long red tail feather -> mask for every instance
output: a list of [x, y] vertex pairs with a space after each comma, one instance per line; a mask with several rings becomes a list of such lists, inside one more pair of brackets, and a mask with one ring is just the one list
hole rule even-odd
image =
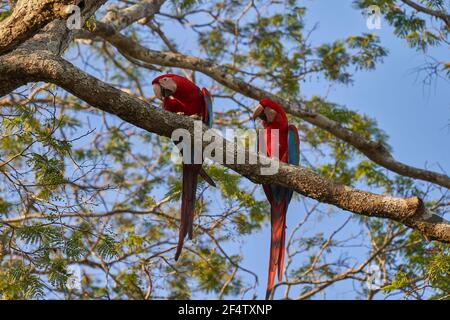
[[275, 276], [278, 271], [278, 281], [282, 281], [282, 273], [284, 262], [285, 240], [286, 219], [287, 207], [287, 203], [280, 203], [278, 206], [271, 202], [271, 243], [270, 250], [269, 267], [268, 282], [266, 294], [266, 299], [269, 299], [273, 289]]
[[195, 208], [196, 192], [198, 179], [198, 175], [201, 168], [201, 164], [183, 164], [182, 196], [181, 205], [181, 212], [179, 232], [179, 237], [177, 246], [177, 250], [175, 256], [175, 260], [177, 261], [181, 253], [183, 246], [185, 237], [189, 234], [189, 238], [192, 239], [193, 227], [194, 214]]

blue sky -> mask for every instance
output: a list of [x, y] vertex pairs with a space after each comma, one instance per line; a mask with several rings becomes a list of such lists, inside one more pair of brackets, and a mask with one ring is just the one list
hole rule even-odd
[[[302, 94], [307, 96], [318, 95], [322, 96], [326, 94], [329, 100], [346, 106], [351, 109], [368, 115], [378, 121], [379, 127], [388, 133], [393, 152], [395, 158], [408, 164], [422, 168], [426, 166], [434, 170], [440, 170], [437, 164], [450, 174], [450, 86], [448, 81], [438, 79], [429, 86], [423, 84], [424, 73], [418, 74], [415, 70], [426, 61], [425, 55], [408, 47], [404, 41], [396, 37], [387, 22], [383, 21], [381, 30], [374, 30], [380, 37], [382, 45], [389, 50], [389, 55], [384, 59], [384, 63], [378, 65], [375, 71], [357, 73], [354, 78], [354, 84], [349, 86], [334, 85], [330, 88], [329, 83], [313, 81], [302, 85]], [[318, 44], [344, 38], [348, 36], [368, 32], [365, 22], [365, 17], [351, 6], [351, 1], [325, 1], [306, 1], [304, 5], [308, 8], [306, 17], [309, 28], [319, 21], [319, 26], [310, 39], [313, 43]], [[257, 292], [259, 298], [264, 296], [267, 270], [270, 228], [266, 228], [260, 232], [249, 237], [243, 247], [244, 265], [259, 274], [260, 283]], [[342, 222], [349, 215], [339, 210], [330, 219], [310, 227], [310, 231], [332, 232], [335, 226]], [[329, 289], [326, 298], [347, 299], [354, 297], [354, 289], [348, 281]], [[298, 202], [291, 204], [288, 214], [288, 234], [292, 228], [304, 215], [303, 205]], [[448, 59], [448, 48], [443, 47], [429, 51], [430, 55], [440, 60]], [[359, 255], [357, 250], [349, 250], [349, 255]], [[357, 231], [350, 226], [346, 232], [350, 234]], [[324, 298], [317, 294], [316, 299]]]
[[[355, 82], [352, 86], [337, 86], [332, 89], [329, 95], [329, 99], [347, 106], [352, 109], [369, 115], [377, 120], [380, 127], [389, 134], [389, 142], [393, 148], [393, 153], [396, 158], [409, 164], [421, 167], [428, 165], [436, 171], [438, 162], [449, 174], [450, 168], [450, 131], [449, 126], [450, 116], [450, 82], [439, 79], [430, 86], [423, 85], [422, 81], [426, 74], [422, 72], [418, 74], [415, 70], [425, 63], [426, 59], [424, 54], [408, 47], [406, 42], [393, 35], [393, 29], [383, 20], [381, 30], [372, 30], [380, 37], [382, 45], [389, 49], [389, 55], [384, 59], [384, 63], [378, 65], [375, 71], [356, 73]], [[351, 7], [351, 1], [332, 1], [308, 1], [309, 22], [319, 21], [319, 28], [312, 38], [318, 43], [368, 31], [365, 24], [365, 18], [356, 10]], [[429, 55], [439, 60], [448, 60], [448, 47], [442, 46], [441, 48], [430, 50]], [[327, 84], [311, 85], [311, 92], [327, 90]]]
[[[378, 64], [376, 70], [368, 72], [358, 72], [354, 77], [354, 84], [348, 86], [340, 85], [331, 85], [327, 82], [313, 80], [302, 85], [302, 95], [309, 97], [314, 95], [325, 96], [329, 100], [370, 116], [378, 121], [378, 125], [389, 135], [388, 143], [392, 146], [394, 157], [407, 164], [439, 171], [439, 165], [448, 175], [450, 171], [450, 86], [448, 80], [437, 79], [429, 86], [423, 85], [421, 81], [427, 75], [414, 71], [426, 61], [425, 55], [408, 47], [406, 42], [393, 35], [392, 28], [383, 20], [381, 30], [368, 31], [363, 14], [352, 7], [352, 1], [348, 0], [339, 1], [309, 0], [300, 2], [308, 8], [306, 16], [307, 29], [312, 28], [315, 23], [319, 23], [318, 28], [311, 36], [312, 44], [319, 44], [345, 38], [351, 35], [374, 32], [380, 36], [381, 44], [390, 51], [383, 64]], [[267, 224], [263, 230], [243, 239], [235, 240], [228, 244], [229, 248], [240, 250], [245, 258], [242, 265], [258, 274], [259, 284], [256, 293], [259, 298], [263, 298], [265, 293], [269, 249], [270, 229]], [[311, 235], [321, 231], [326, 235], [331, 232], [351, 214], [336, 210], [333, 214], [308, 225], [305, 231]], [[189, 34], [178, 25], [172, 26], [166, 23], [163, 28], [179, 45], [179, 49], [184, 53], [194, 52], [195, 41], [190, 41]], [[302, 202], [298, 198], [293, 200], [288, 213], [288, 236], [292, 229], [304, 216], [305, 209]], [[348, 299], [355, 296], [353, 288], [350, 283], [344, 283], [332, 288], [327, 294], [326, 298]], [[448, 47], [430, 50], [430, 55], [439, 60], [448, 60]], [[357, 257], [365, 252], [360, 249], [348, 249], [347, 255]], [[346, 236], [358, 232], [359, 228], [349, 225], [345, 231]], [[227, 106], [218, 100], [216, 108], [221, 109]], [[153, 42], [150, 37], [144, 44], [151, 47]], [[219, 199], [217, 195], [210, 193], [210, 198]], [[324, 298], [320, 295], [314, 298]], [[220, 203], [216, 208], [220, 210]]]
[[[311, 36], [312, 44], [319, 44], [345, 38], [351, 35], [374, 32], [380, 37], [382, 45], [390, 51], [383, 64], [378, 64], [376, 70], [368, 72], [358, 72], [354, 77], [354, 84], [348, 86], [340, 85], [330, 86], [328, 82], [311, 80], [302, 86], [302, 95], [309, 97], [314, 95], [327, 96], [328, 100], [340, 104], [376, 119], [380, 128], [389, 134], [389, 141], [395, 158], [408, 164], [422, 168], [426, 166], [433, 170], [440, 170], [439, 166], [450, 174], [450, 87], [448, 81], [438, 79], [428, 86], [423, 85], [422, 81], [426, 75], [414, 71], [426, 61], [425, 55], [408, 47], [405, 41], [397, 38], [386, 21], [382, 21], [382, 30], [368, 30], [364, 16], [352, 7], [352, 1], [314, 1], [310, 0], [300, 3], [308, 8], [306, 16], [307, 29], [311, 28], [318, 22], [318, 28]], [[269, 249], [270, 229], [268, 224], [264, 229], [244, 239], [230, 243], [229, 248], [239, 248], [245, 258], [242, 265], [258, 274], [259, 282], [256, 292], [258, 298], [263, 298], [265, 293]], [[307, 227], [306, 232], [313, 234], [321, 231], [327, 236], [351, 214], [336, 210], [332, 215], [319, 222], [315, 222]], [[189, 37], [179, 26], [165, 24], [164, 29], [180, 46], [180, 50], [185, 53], [195, 52]], [[354, 289], [348, 281], [332, 287], [328, 292], [325, 298], [348, 299], [355, 297]], [[291, 204], [288, 214], [288, 236], [292, 229], [304, 216], [305, 209], [302, 202], [297, 199]], [[448, 48], [442, 47], [429, 51], [430, 55], [439, 60], [448, 59]], [[359, 227], [349, 225], [345, 231], [346, 236], [359, 232]], [[359, 249], [348, 249], [347, 255], [357, 257], [365, 253]], [[217, 100], [215, 108], [227, 108]], [[318, 295], [317, 299], [325, 297]]]

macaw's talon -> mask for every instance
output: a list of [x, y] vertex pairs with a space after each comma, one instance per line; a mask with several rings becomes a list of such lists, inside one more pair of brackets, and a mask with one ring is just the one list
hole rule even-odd
[[189, 117], [195, 120], [201, 120], [201, 117], [199, 115], [195, 114], [191, 115]]
[[175, 114], [184, 116], [186, 114], [183, 112], [178, 112]]

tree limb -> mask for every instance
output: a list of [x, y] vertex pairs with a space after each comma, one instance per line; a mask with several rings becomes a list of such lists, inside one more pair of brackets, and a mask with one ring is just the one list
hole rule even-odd
[[438, 11], [430, 9], [415, 2], [410, 0], [400, 0], [404, 3], [418, 11], [432, 16], [436, 18], [441, 19], [446, 25], [449, 30], [450, 28], [450, 15], [448, 15], [443, 12]]
[[0, 24], [0, 55], [12, 50], [28, 39], [34, 36], [39, 30], [50, 22], [57, 19], [66, 19], [71, 13], [66, 11], [67, 5], [74, 5], [78, 2], [75, 0], [19, 0], [14, 8], [13, 13]]
[[380, 142], [369, 140], [357, 133], [343, 127], [339, 123], [320, 114], [314, 112], [302, 110], [305, 103], [301, 101], [297, 103], [287, 101], [252, 85], [247, 82], [232, 75], [229, 69], [213, 62], [196, 57], [170, 52], [160, 52], [146, 48], [119, 33], [111, 26], [98, 21], [91, 30], [94, 34], [103, 38], [122, 52], [138, 60], [153, 64], [170, 67], [175, 67], [198, 71], [210, 77], [223, 85], [248, 97], [258, 100], [268, 97], [276, 101], [285, 108], [286, 112], [302, 119], [313, 125], [327, 131], [338, 138], [350, 144], [375, 163], [396, 173], [405, 176], [430, 182], [450, 189], [450, 177], [439, 173], [407, 165], [395, 160], [386, 148]]
[[160, 9], [166, 0], [142, 0], [140, 2], [125, 8], [121, 10], [114, 10], [114, 8], [110, 8], [105, 16], [100, 20], [104, 23], [112, 24], [116, 30], [121, 30], [125, 28], [135, 22], [145, 18], [151, 19]]
[[[49, 23], [30, 38], [19, 45], [13, 52], [7, 53], [3, 56], [0, 59], [7, 55], [14, 56], [15, 51], [22, 51], [26, 52], [37, 51], [47, 51], [60, 56], [67, 48], [73, 37], [73, 31], [69, 30], [66, 25], [66, 22], [61, 20], [56, 20]], [[98, 10], [107, 0], [83, 0], [84, 7], [81, 11], [81, 22], [82, 24]], [[3, 96], [11, 92], [17, 88], [26, 84], [16, 79], [4, 78], [2, 74], [0, 74], [0, 96]]]
[[[53, 55], [47, 52], [30, 52], [21, 57], [19, 53], [0, 60], [0, 73], [12, 79], [19, 78], [18, 81], [27, 82], [34, 82], [43, 81], [55, 84], [95, 107], [106, 112], [117, 116], [123, 120], [147, 131], [163, 136], [170, 137], [173, 131], [180, 128], [187, 129], [192, 133], [194, 124], [191, 118], [177, 115], [152, 106], [89, 75], [58, 56]], [[234, 164], [225, 165], [256, 183], [273, 183], [292, 188], [301, 194], [321, 202], [331, 204], [348, 211], [366, 216], [388, 218], [402, 223], [420, 231], [428, 238], [445, 242], [450, 242], [450, 224], [441, 222], [432, 223], [427, 221], [428, 212], [425, 208], [422, 200], [416, 197], [402, 199], [380, 195], [359, 190], [336, 183], [304, 168], [280, 163], [278, 172], [269, 176], [261, 174], [262, 164]], [[220, 136], [215, 136], [216, 141], [227, 142]], [[272, 164], [278, 160], [269, 159]], [[204, 141], [204, 146], [209, 144]], [[247, 149], [247, 158], [249, 153]]]

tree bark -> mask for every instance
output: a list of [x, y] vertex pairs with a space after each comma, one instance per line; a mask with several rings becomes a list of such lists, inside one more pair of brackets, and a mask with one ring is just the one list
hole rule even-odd
[[[170, 137], [173, 131], [180, 128], [193, 132], [194, 122], [191, 118], [166, 112], [109, 85], [75, 67], [60, 56], [71, 40], [72, 32], [67, 31], [63, 21], [54, 21], [46, 26], [41, 32], [35, 33], [33, 28], [28, 32], [17, 31], [18, 40], [10, 40], [10, 43], [22, 44], [13, 51], [0, 57], [0, 94], [4, 95], [20, 85], [43, 81], [57, 85], [94, 107], [116, 116], [127, 122], [150, 132], [163, 136]], [[279, 169], [274, 175], [263, 175], [261, 169], [267, 164], [242, 164], [230, 163], [224, 165], [257, 183], [273, 183], [292, 188], [300, 194], [360, 215], [392, 219], [418, 230], [428, 238], [450, 243], [450, 224], [432, 214], [426, 209], [422, 200], [416, 197], [408, 198], [396, 198], [363, 191], [336, 183], [305, 168], [279, 163]], [[368, 141], [331, 120], [323, 116], [298, 109], [294, 111], [295, 106], [287, 101], [282, 100], [231, 75], [228, 69], [209, 61], [174, 53], [162, 53], [144, 48], [119, 34], [114, 26], [98, 22], [94, 30], [95, 34], [104, 38], [136, 59], [165, 66], [175, 66], [203, 72], [230, 88], [255, 99], [270, 97], [279, 102], [290, 112], [352, 144], [370, 158], [372, 152], [377, 151], [375, 159], [386, 166], [390, 161], [395, 162], [389, 154], [376, 142]], [[448, 177], [416, 168], [409, 168], [411, 176], [449, 187]], [[83, 12], [83, 19], [89, 18], [105, 1], [86, 0]], [[227, 142], [220, 135], [215, 137], [223, 147]], [[273, 164], [278, 160], [265, 158]], [[57, 38], [53, 43], [49, 41], [52, 36]], [[245, 150], [247, 160], [250, 154], [249, 150]], [[203, 142], [204, 147], [209, 143]], [[233, 158], [237, 150], [232, 153]]]
[[66, 10], [68, 5], [75, 5], [78, 0], [19, 0], [14, 8], [14, 12], [0, 24], [0, 54], [3, 54], [12, 50], [19, 46], [22, 43], [36, 34], [39, 30], [50, 22], [57, 19], [66, 19], [71, 13]]
[[201, 72], [227, 87], [255, 100], [270, 98], [280, 104], [290, 114], [299, 117], [307, 122], [328, 132], [351, 145], [375, 163], [396, 173], [405, 176], [430, 182], [446, 188], [450, 190], [450, 179], [447, 175], [410, 166], [395, 160], [386, 148], [380, 142], [369, 140], [357, 133], [343, 127], [335, 121], [317, 113], [304, 110], [304, 101], [292, 102], [284, 100], [266, 91], [256, 87], [234, 76], [230, 70], [214, 62], [191, 56], [170, 52], [161, 52], [148, 49], [120, 34], [110, 25], [98, 21], [91, 30], [94, 34], [103, 38], [114, 46], [121, 52], [135, 59], [151, 64], [170, 67], [177, 67]]
[[[191, 118], [174, 114], [152, 106], [145, 102], [113, 87], [87, 74], [70, 63], [59, 57], [46, 52], [35, 52], [27, 54], [27, 59], [18, 55], [3, 59], [0, 64], [0, 73], [11, 78], [20, 77], [19, 81], [26, 82], [34, 82], [43, 81], [55, 84], [95, 107], [106, 112], [117, 116], [123, 120], [147, 131], [166, 137], [170, 137], [173, 131], [180, 128], [188, 130], [193, 134], [194, 122]], [[345, 210], [362, 215], [372, 217], [388, 218], [402, 223], [420, 231], [429, 239], [438, 240], [442, 242], [450, 242], [450, 224], [442, 221], [429, 222], [429, 213], [424, 206], [423, 201], [417, 197], [407, 198], [398, 198], [370, 193], [336, 183], [302, 167], [279, 163], [279, 172], [269, 176], [261, 173], [262, 164], [233, 164], [223, 164], [256, 183], [273, 183], [292, 188], [300, 194], [324, 203], [330, 204]], [[223, 147], [226, 142], [220, 135], [216, 137]], [[276, 159], [265, 159], [273, 164]], [[246, 150], [247, 158], [250, 153]], [[204, 141], [204, 146], [209, 144]]]

